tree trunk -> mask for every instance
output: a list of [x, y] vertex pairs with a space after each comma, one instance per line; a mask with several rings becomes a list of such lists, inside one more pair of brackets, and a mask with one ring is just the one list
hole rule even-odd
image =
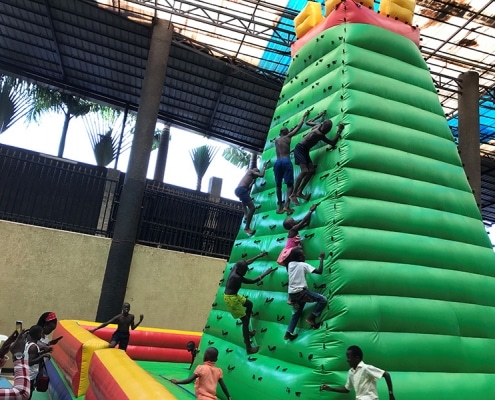
[[164, 127], [160, 136], [160, 140], [155, 168], [153, 180], [163, 182], [164, 180], [164, 175], [165, 171], [168, 152], [170, 136], [170, 125], [166, 124]]
[[198, 176], [197, 178], [196, 191], [201, 191], [202, 181], [202, 177], [200, 177]]
[[63, 127], [62, 133], [59, 145], [58, 153], [58, 157], [61, 158], [63, 157], [68, 129], [71, 116], [69, 113], [65, 113], [65, 117]]

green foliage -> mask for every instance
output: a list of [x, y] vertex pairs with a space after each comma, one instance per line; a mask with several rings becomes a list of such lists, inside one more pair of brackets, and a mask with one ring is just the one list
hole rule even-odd
[[0, 75], [0, 134], [8, 129], [19, 120], [27, 115], [28, 112], [31, 105], [31, 99], [29, 93], [29, 84], [24, 81], [8, 76]]
[[[106, 166], [116, 159], [119, 153], [119, 142], [122, 131], [123, 115], [119, 110], [112, 109], [108, 107], [101, 107], [99, 111], [86, 114], [83, 118], [86, 130], [92, 146], [96, 162], [98, 166]], [[126, 122], [124, 129], [120, 151], [120, 155], [130, 147], [131, 142], [131, 138], [134, 128], [134, 120], [130, 117]]]
[[222, 156], [223, 158], [237, 167], [242, 169], [246, 168], [250, 165], [252, 154], [240, 149], [233, 147], [228, 147], [223, 150]]
[[218, 151], [218, 148], [214, 146], [204, 145], [190, 150], [190, 154], [197, 176], [197, 183], [196, 190], [199, 191], [201, 190], [201, 186], [202, 180]]

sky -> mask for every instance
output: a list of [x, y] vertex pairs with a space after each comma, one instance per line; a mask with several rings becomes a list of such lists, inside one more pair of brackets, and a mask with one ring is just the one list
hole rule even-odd
[[[164, 182], [175, 185], [192, 189], [196, 188], [197, 176], [189, 152], [193, 148], [206, 144], [218, 147], [219, 150], [202, 181], [202, 192], [208, 192], [210, 177], [215, 177], [223, 178], [221, 196], [226, 198], [238, 200], [234, 193], [235, 188], [245, 173], [245, 169], [237, 168], [222, 157], [223, 148], [229, 147], [224, 144], [172, 126]], [[28, 125], [23, 121], [18, 122], [0, 136], [0, 143], [55, 156], [57, 155], [63, 123], [63, 114], [49, 114], [42, 117], [40, 124], [32, 123]], [[94, 155], [82, 118], [73, 118], [70, 123], [63, 158], [95, 165]], [[117, 169], [126, 172], [130, 151], [128, 150], [120, 155]], [[152, 179], [157, 155], [157, 150], [151, 152], [147, 177]], [[108, 167], [114, 168], [114, 161]]]
[[[245, 173], [245, 169], [238, 168], [225, 160], [221, 155], [227, 145], [172, 126], [164, 182], [178, 186], [195, 189], [197, 177], [189, 153], [190, 149], [206, 144], [216, 146], [219, 150], [202, 181], [202, 191], [207, 193], [211, 176], [223, 178], [221, 197], [238, 200], [234, 193], [235, 188]], [[64, 116], [56, 114], [49, 114], [42, 117], [40, 124], [33, 123], [26, 125], [24, 121], [20, 121], [0, 136], [0, 143], [48, 154], [53, 156], [57, 154]], [[95, 165], [95, 161], [89, 138], [86, 132], [83, 120], [79, 118], [70, 122], [64, 154], [64, 158]], [[117, 169], [126, 172], [130, 150], [126, 150], [119, 158]], [[147, 177], [152, 179], [156, 161], [157, 149], [151, 153]], [[495, 226], [486, 228], [492, 242], [495, 246]], [[113, 161], [108, 167], [114, 167]]]

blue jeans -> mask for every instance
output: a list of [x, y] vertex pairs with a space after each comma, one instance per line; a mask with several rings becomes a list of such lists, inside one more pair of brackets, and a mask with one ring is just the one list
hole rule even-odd
[[293, 294], [289, 294], [289, 298], [291, 301], [295, 309], [295, 311], [292, 316], [287, 329], [287, 332], [292, 334], [299, 321], [299, 320], [303, 313], [304, 307], [307, 302], [312, 303], [316, 302], [317, 303], [312, 313], [316, 318], [320, 315], [326, 305], [328, 301], [324, 296], [317, 293], [311, 292], [306, 289], [302, 290], [304, 291]]

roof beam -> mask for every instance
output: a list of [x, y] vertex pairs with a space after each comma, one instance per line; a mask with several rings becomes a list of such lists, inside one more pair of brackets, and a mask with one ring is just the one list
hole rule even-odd
[[50, 27], [52, 34], [53, 44], [54, 44], [57, 62], [60, 70], [62, 83], [63, 81], [64, 83], [66, 77], [65, 72], [64, 66], [62, 61], [60, 49], [59, 44], [57, 40], [57, 35], [55, 30], [54, 23], [51, 11], [51, 7], [49, 3], [49, 0], [45, 0], [45, 6], [47, 15], [49, 22]]

